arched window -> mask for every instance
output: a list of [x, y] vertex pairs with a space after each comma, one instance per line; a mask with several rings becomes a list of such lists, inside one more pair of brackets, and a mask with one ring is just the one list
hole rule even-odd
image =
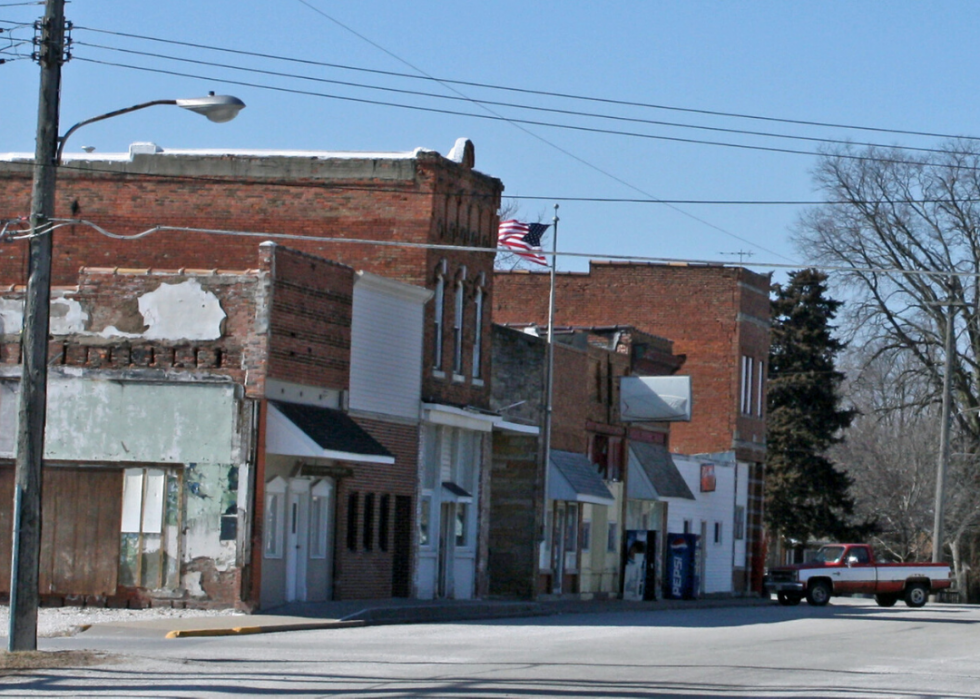
[[446, 264], [444, 259], [437, 267], [435, 285], [434, 332], [433, 368], [437, 371], [442, 371], [443, 355], [442, 357], [444, 335], [443, 331], [444, 313], [445, 279]]
[[457, 280], [455, 287], [455, 303], [454, 326], [453, 330], [454, 334], [454, 346], [453, 371], [455, 375], [461, 375], [463, 371], [463, 353], [462, 349], [463, 339], [464, 301], [465, 288], [462, 280]]
[[476, 287], [474, 301], [475, 312], [474, 317], [474, 336], [472, 362], [472, 377], [475, 379], [481, 379], [482, 349], [483, 309], [485, 291], [484, 287], [485, 281], [485, 274], [481, 272], [476, 281]]

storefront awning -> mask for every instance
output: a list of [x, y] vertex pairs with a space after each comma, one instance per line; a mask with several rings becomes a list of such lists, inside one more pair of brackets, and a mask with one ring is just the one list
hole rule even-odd
[[291, 456], [328, 459], [358, 463], [395, 464], [395, 457], [345, 413], [330, 408], [274, 401], [269, 401], [268, 417], [266, 427], [266, 451], [270, 453]]
[[629, 474], [627, 492], [627, 499], [652, 500], [660, 500], [664, 498], [678, 498], [691, 500], [695, 498], [676, 466], [670, 454], [663, 445], [651, 444], [640, 442], [631, 442], [629, 448]]
[[599, 475], [594, 465], [583, 455], [571, 452], [552, 450], [550, 456], [548, 488], [548, 499], [579, 502], [610, 506], [615, 505], [615, 499]]
[[463, 488], [455, 483], [445, 480], [442, 484], [442, 502], [450, 501], [460, 503], [472, 503], [473, 499], [471, 494]]

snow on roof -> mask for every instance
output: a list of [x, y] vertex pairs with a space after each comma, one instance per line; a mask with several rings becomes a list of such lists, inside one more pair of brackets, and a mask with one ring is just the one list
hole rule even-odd
[[[182, 156], [215, 157], [229, 156], [253, 158], [299, 158], [323, 160], [338, 159], [363, 160], [381, 159], [388, 160], [408, 160], [417, 158], [421, 153], [437, 153], [434, 150], [420, 147], [408, 152], [368, 152], [346, 151], [290, 150], [256, 149], [165, 149], [151, 143], [135, 143], [131, 145], [128, 153], [96, 153], [80, 152], [63, 154], [62, 161], [91, 161], [122, 162], [131, 161], [138, 154], [156, 154], [168, 156]], [[34, 153], [12, 153], [0, 153], [0, 162], [33, 161]]]

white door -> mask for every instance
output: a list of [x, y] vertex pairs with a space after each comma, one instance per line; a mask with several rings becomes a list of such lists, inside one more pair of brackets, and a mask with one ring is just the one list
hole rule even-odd
[[305, 479], [292, 479], [289, 485], [288, 502], [286, 516], [286, 586], [285, 595], [286, 601], [305, 601], [307, 597], [307, 571], [309, 535], [309, 496], [310, 482]]

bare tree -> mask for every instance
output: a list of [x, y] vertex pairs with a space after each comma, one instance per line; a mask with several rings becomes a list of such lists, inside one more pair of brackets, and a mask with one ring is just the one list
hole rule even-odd
[[[938, 152], [916, 156], [900, 149], [846, 147], [823, 155], [815, 171], [815, 180], [828, 203], [804, 212], [796, 230], [797, 244], [808, 257], [837, 269], [831, 279], [846, 302], [842, 316], [852, 346], [865, 348], [859, 361], [864, 370], [889, 365], [876, 392], [855, 399], [864, 414], [847, 436], [846, 454], [839, 454], [864, 494], [877, 493], [876, 511], [897, 535], [892, 543], [901, 557], [917, 557], [931, 527], [922, 520], [931, 517], [930, 499], [938, 448], [938, 406], [943, 388], [944, 338], [950, 322], [955, 336], [949, 375], [952, 399], [954, 455], [947, 478], [946, 537], [958, 571], [962, 575], [964, 542], [976, 538], [980, 522], [977, 494], [980, 490], [980, 322], [980, 143], [970, 140], [947, 141]], [[850, 471], [857, 464], [863, 465], [859, 475]]]
[[[853, 370], [845, 391], [859, 415], [848, 431], [846, 440], [832, 451], [833, 458], [851, 479], [856, 516], [875, 522], [877, 530], [872, 543], [901, 561], [925, 560], [931, 556], [934, 496], [939, 438], [940, 407], [927, 401], [932, 389], [915, 368], [915, 358], [903, 352], [879, 353], [872, 348], [858, 348], [848, 358]], [[961, 446], [970, 444], [969, 438], [958, 432], [952, 439], [954, 450], [947, 474], [944, 543], [951, 551], [954, 574], [962, 591], [966, 589], [966, 577], [969, 566], [965, 550], [966, 544], [980, 532], [980, 486], [975, 455]]]

